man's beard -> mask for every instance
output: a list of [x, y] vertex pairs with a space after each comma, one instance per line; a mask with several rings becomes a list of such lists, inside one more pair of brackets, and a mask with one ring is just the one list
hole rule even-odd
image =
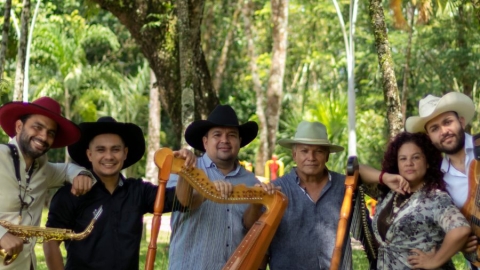
[[457, 140], [457, 143], [451, 147], [448, 148], [444, 147], [440, 144], [439, 144], [437, 148], [442, 152], [443, 152], [448, 155], [451, 155], [456, 154], [464, 148], [465, 144], [465, 134], [463, 128], [460, 128], [459, 132], [458, 132], [455, 134], [454, 134]]
[[22, 131], [19, 135], [19, 139], [18, 144], [23, 154], [33, 159], [35, 159], [43, 155], [50, 149], [50, 145], [44, 141], [41, 141], [47, 146], [45, 150], [41, 151], [34, 149], [31, 145], [33, 138], [28, 136], [27, 131], [26, 133], [22, 127]]

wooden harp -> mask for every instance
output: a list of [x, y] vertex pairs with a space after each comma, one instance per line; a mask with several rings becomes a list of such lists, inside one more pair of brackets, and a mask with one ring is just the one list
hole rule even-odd
[[[161, 171], [166, 170], [179, 175], [191, 185], [198, 192], [207, 199], [217, 203], [229, 204], [236, 203], [248, 203], [261, 204], [265, 206], [266, 210], [250, 229], [223, 268], [225, 270], [242, 269], [258, 269], [264, 257], [275, 232], [278, 227], [288, 202], [286, 196], [282, 193], [277, 191], [272, 195], [267, 194], [261, 187], [247, 187], [243, 184], [234, 186], [232, 195], [225, 199], [221, 195], [215, 188], [214, 184], [207, 177], [203, 170], [196, 168], [184, 168], [184, 159], [173, 158], [170, 170], [167, 168], [160, 167]], [[158, 166], [169, 165], [162, 160], [171, 156], [171, 149], [165, 148], [155, 156], [155, 161]]]
[[[479, 188], [480, 174], [480, 134], [473, 135], [474, 155], [475, 159], [471, 161], [468, 171], [468, 192], [467, 199], [462, 208], [460, 209], [463, 215], [464, 215], [471, 226], [473, 234], [480, 238], [480, 192]], [[465, 252], [465, 256], [471, 263], [477, 267], [480, 267], [480, 245], [478, 244], [476, 252], [466, 254]]]
[[173, 159], [173, 153], [169, 148], [167, 151], [160, 149], [155, 152], [154, 159], [156, 166], [164, 169], [159, 170], [158, 177], [158, 188], [154, 205], [154, 215], [152, 221], [150, 240], [146, 257], [145, 270], [153, 270], [155, 261], [157, 246], [157, 240], [161, 223], [161, 216], [163, 211], [164, 205], [165, 196], [166, 188], [166, 184], [169, 178], [170, 174], [170, 170]]
[[377, 249], [372, 232], [371, 224], [368, 216], [364, 198], [365, 194], [363, 185], [359, 185], [359, 168], [358, 161], [356, 156], [350, 156], [347, 162], [345, 185], [345, 193], [340, 212], [337, 230], [335, 245], [331, 261], [330, 270], [338, 270], [342, 264], [345, 269], [350, 269], [347, 265], [346, 255], [350, 256], [352, 254], [345, 254], [351, 231], [353, 237], [361, 241], [365, 249], [366, 254], [370, 264], [370, 269], [376, 269]]

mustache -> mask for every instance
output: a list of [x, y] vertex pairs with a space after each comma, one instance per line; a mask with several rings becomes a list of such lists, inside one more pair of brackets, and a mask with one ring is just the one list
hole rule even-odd
[[51, 146], [45, 141], [41, 139], [37, 138], [32, 138], [32, 142], [33, 141], [40, 143], [42, 146], [47, 148]]
[[441, 142], [443, 142], [447, 139], [451, 137], [456, 137], [456, 135], [451, 133], [447, 133], [449, 134], [445, 134], [443, 137], [442, 135]]

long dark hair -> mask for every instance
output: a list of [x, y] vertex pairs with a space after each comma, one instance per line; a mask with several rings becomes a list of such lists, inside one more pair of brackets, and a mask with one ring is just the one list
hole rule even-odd
[[[427, 194], [436, 189], [444, 191], [446, 190], [444, 181], [443, 180], [443, 173], [441, 170], [442, 154], [432, 143], [429, 137], [423, 133], [413, 133], [403, 132], [398, 134], [389, 144], [382, 163], [382, 171], [393, 174], [399, 174], [398, 161], [398, 152], [400, 147], [406, 143], [413, 143], [421, 149], [426, 159], [428, 167], [424, 177], [425, 187]], [[389, 190], [388, 187], [382, 185], [379, 189], [384, 193], [380, 196], [384, 197]]]

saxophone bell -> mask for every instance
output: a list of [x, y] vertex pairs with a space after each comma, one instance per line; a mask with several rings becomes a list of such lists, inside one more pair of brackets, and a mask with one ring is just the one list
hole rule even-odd
[[2, 257], [4, 258], [3, 263], [5, 266], [10, 264], [17, 258], [18, 254], [15, 254], [11, 255], [7, 253], [5, 249], [0, 249], [0, 257]]
[[[94, 227], [95, 223], [103, 212], [103, 208], [101, 205], [98, 209], [93, 212], [94, 217], [84, 231], [79, 233], [76, 233], [69, 229], [49, 228], [39, 227], [33, 226], [15, 225], [9, 222], [4, 220], [0, 220], [0, 226], [6, 228], [8, 233], [20, 238], [25, 242], [23, 243], [29, 243], [29, 239], [35, 238], [37, 243], [40, 243], [53, 240], [61, 241], [68, 240], [81, 240], [85, 238], [90, 234]], [[3, 258], [3, 264], [8, 265], [12, 263], [18, 256], [18, 254], [8, 254], [5, 249], [0, 249], [0, 258]]]

